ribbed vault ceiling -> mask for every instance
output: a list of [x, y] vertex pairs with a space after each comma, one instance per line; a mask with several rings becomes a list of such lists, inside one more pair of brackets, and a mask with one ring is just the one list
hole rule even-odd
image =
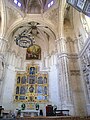
[[46, 41], [46, 42], [50, 39], [51, 39], [55, 40], [56, 38], [54, 32], [48, 27], [37, 22], [32, 21], [27, 23], [26, 23], [22, 25], [21, 25], [13, 31], [13, 35], [14, 39], [16, 35], [17, 36], [25, 31], [28, 33], [26, 34], [29, 34], [34, 37], [36, 43], [38, 39], [39, 40], [42, 40], [42, 43], [45, 39]]
[[[24, 12], [29, 13], [33, 13], [31, 14], [36, 13], [41, 13], [41, 11], [44, 11], [45, 6], [48, 0], [16, 0], [21, 3], [21, 8]], [[14, 0], [7, 0], [10, 2], [13, 4], [14, 4]]]
[[37, 12], [41, 12], [41, 10], [43, 10], [47, 1], [48, 0], [21, 0], [21, 1], [23, 5], [23, 7], [27, 13], [31, 12], [32, 10], [33, 8], [33, 10], [36, 9], [39, 11]]

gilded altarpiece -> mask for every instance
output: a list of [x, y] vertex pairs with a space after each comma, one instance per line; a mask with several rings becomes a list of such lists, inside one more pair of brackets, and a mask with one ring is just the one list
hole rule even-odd
[[36, 65], [27, 65], [27, 69], [26, 73], [23, 73], [17, 72], [16, 79], [15, 95], [14, 98], [15, 96], [15, 101], [18, 102], [28, 102], [32, 103], [37, 102], [47, 102], [48, 100], [48, 74], [44, 72], [45, 73], [41, 73], [41, 71], [39, 74], [39, 67]]

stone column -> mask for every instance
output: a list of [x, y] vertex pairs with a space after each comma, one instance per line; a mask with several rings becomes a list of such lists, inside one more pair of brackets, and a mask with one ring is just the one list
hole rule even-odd
[[58, 83], [59, 87], [60, 102], [59, 106], [60, 104], [59, 108], [63, 110], [66, 109], [70, 110], [70, 115], [73, 115], [74, 114], [74, 110], [72, 100], [71, 94], [70, 81], [69, 65], [69, 58], [66, 52], [67, 52], [66, 49], [66, 39], [63, 37], [61, 38], [60, 39], [56, 41], [57, 45], [58, 55], [58, 78], [59, 82], [58, 80], [59, 85]]
[[2, 90], [4, 78], [4, 74], [5, 62], [5, 54], [7, 43], [7, 41], [5, 39], [1, 38], [0, 39], [0, 104], [2, 104]]
[[70, 77], [69, 74], [68, 61], [69, 63], [66, 47], [66, 40], [64, 36], [64, 6], [65, 2], [64, 0], [60, 0], [59, 3], [59, 27], [58, 32], [59, 32], [58, 36], [59, 34], [58, 40], [56, 40], [57, 45], [58, 57], [58, 67], [59, 65], [58, 69], [58, 73], [59, 85], [59, 90], [60, 100], [61, 108], [62, 110], [66, 109], [70, 110], [70, 114], [73, 114], [72, 110], [73, 111], [71, 96], [70, 89], [70, 85], [69, 81]]
[[69, 60], [67, 54], [65, 53], [63, 53], [58, 56], [59, 71], [59, 89], [61, 104], [61, 109], [66, 109], [70, 110], [70, 114], [73, 115], [74, 111], [72, 104], [71, 90], [70, 87], [70, 78], [69, 67], [68, 63], [69, 65]]

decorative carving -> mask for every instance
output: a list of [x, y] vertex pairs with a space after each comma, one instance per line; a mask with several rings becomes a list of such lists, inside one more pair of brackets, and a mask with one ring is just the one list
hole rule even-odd
[[88, 37], [90, 33], [89, 27], [85, 18], [86, 17], [82, 15], [81, 17], [81, 21], [84, 29], [86, 33], [86, 37]]
[[86, 89], [87, 95], [89, 101], [90, 103], [90, 47], [88, 44], [88, 46], [85, 50], [81, 57], [82, 70], [83, 70], [84, 77]]
[[86, 87], [86, 89], [88, 94], [89, 102], [90, 100], [90, 73], [88, 73], [83, 77], [85, 77]]
[[15, 96], [15, 101], [17, 102], [21, 101], [24, 102], [47, 102], [48, 98], [48, 80], [47, 76], [48, 77], [46, 72], [40, 73], [42, 72], [38, 73], [39, 72], [38, 70], [38, 66], [33, 64], [34, 65], [30, 64], [27, 67], [27, 71], [28, 72], [24, 73], [21, 71], [20, 70], [17, 74], [16, 81]]
[[73, 75], [78, 76], [76, 75], [80, 75], [80, 70], [70, 70], [71, 76]]
[[83, 55], [81, 62], [82, 62], [83, 73], [84, 72], [90, 71], [90, 66], [89, 59], [87, 55], [88, 54]]

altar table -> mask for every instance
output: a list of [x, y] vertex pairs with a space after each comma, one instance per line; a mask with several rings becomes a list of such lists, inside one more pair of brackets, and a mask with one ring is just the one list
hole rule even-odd
[[32, 116], [30, 117], [39, 116], [39, 110], [21, 110], [21, 116], [19, 117], [28, 116]]

